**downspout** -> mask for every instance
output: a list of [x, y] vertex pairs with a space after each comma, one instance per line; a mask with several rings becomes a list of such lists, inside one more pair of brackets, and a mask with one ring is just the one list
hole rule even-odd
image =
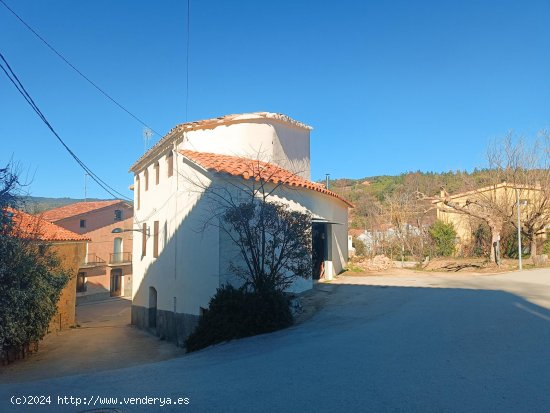
[[179, 166], [177, 146], [177, 138], [174, 142], [173, 153], [176, 170], [175, 177], [176, 181], [175, 196], [174, 221], [174, 236], [175, 240], [174, 263], [174, 279], [177, 279], [177, 266], [178, 244], [178, 233], [176, 225], [177, 221], [178, 205], [179, 179]]
[[[176, 181], [175, 199], [174, 218], [174, 239], [175, 243], [174, 248], [174, 277], [175, 283], [177, 278], [178, 246], [178, 231], [176, 226], [178, 210], [178, 202], [179, 180], [179, 166], [177, 146], [177, 138], [174, 142], [173, 152], [173, 159], [175, 163], [176, 169], [175, 177]], [[179, 347], [180, 344], [180, 340], [178, 332], [177, 309], [177, 298], [174, 298], [173, 332], [176, 342]], [[180, 303], [180, 307], [183, 300], [181, 298]]]

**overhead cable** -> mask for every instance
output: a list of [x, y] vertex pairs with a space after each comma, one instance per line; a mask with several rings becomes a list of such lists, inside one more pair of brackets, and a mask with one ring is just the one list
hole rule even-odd
[[33, 110], [46, 125], [66, 150], [71, 155], [84, 171], [88, 173], [96, 183], [114, 198], [120, 197], [128, 201], [132, 200], [116, 190], [98, 176], [75, 154], [58, 134], [34, 101], [10, 66], [3, 54], [0, 51], [0, 67], [14, 86], [23, 97]]
[[112, 97], [104, 90], [83, 73], [77, 68], [35, 30], [27, 23], [12, 9], [6, 4], [4, 0], [0, 0], [0, 3], [8, 10], [29, 30], [51, 50], [70, 67], [84, 79], [89, 83], [108, 99], [125, 112], [145, 127], [149, 129], [154, 133], [160, 137], [162, 137], [162, 135], [156, 131], [137, 116], [135, 115]]

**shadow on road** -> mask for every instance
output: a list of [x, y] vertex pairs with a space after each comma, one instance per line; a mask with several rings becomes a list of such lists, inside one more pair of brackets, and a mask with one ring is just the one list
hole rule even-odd
[[[444, 282], [429, 279], [434, 288], [379, 285], [359, 285], [343, 284], [319, 293], [328, 295], [324, 306], [312, 317], [300, 324], [285, 330], [217, 345], [190, 355], [144, 365], [142, 361], [127, 369], [99, 371], [77, 380], [61, 377], [44, 381], [2, 385], [0, 389], [3, 394], [34, 394], [38, 390], [53, 396], [69, 394], [84, 397], [91, 393], [114, 397], [137, 397], [184, 393], [191, 401], [193, 411], [256, 412], [269, 405], [269, 411], [292, 411], [315, 412], [342, 411], [470, 412], [475, 411], [520, 412], [548, 412], [550, 397], [547, 385], [550, 381], [550, 310], [523, 297], [546, 295], [548, 284], [518, 284], [514, 288], [525, 292], [520, 295], [494, 289], [483, 289], [484, 283], [498, 283], [496, 279], [477, 282], [476, 288], [442, 288]], [[83, 364], [92, 363], [89, 353], [81, 358]], [[9, 411], [10, 406], [2, 407], [6, 399], [1, 397], [0, 411]], [[131, 411], [149, 411], [144, 406]], [[129, 338], [115, 346], [123, 347]]]

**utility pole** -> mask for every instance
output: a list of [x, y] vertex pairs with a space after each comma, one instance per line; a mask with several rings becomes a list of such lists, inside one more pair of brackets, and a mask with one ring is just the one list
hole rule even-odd
[[86, 173], [84, 175], [84, 202], [87, 202], [87, 176], [90, 174]]
[[146, 126], [143, 130], [144, 148], [144, 152], [146, 152], [148, 148], [148, 145], [149, 141], [153, 135], [153, 133], [151, 129], [147, 127]]
[[328, 172], [326, 175], [326, 184], [325, 182], [326, 189], [329, 189], [330, 175]]

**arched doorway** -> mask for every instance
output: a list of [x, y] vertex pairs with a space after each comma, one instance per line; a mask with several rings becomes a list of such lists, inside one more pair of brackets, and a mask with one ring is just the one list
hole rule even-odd
[[156, 329], [157, 315], [157, 290], [153, 287], [149, 287], [149, 311], [148, 324], [149, 328], [151, 328]]

